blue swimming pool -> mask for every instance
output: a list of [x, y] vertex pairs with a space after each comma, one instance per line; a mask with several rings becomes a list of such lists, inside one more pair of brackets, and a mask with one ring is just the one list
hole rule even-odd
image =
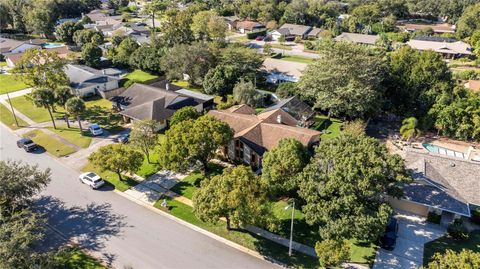
[[440, 154], [455, 157], [466, 159], [466, 157], [465, 153], [460, 152], [449, 149], [432, 144], [424, 143], [426, 144], [422, 144], [424, 148], [430, 152], [437, 154]]
[[43, 42], [42, 47], [48, 49], [52, 48], [56, 48], [65, 46], [64, 44], [58, 43], [44, 43]]

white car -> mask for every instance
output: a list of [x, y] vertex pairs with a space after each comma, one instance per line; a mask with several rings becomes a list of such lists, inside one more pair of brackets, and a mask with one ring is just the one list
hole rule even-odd
[[93, 124], [89, 126], [89, 129], [92, 134], [92, 135], [96, 136], [98, 135], [102, 135], [103, 133], [103, 129], [97, 124]]
[[105, 183], [101, 178], [101, 177], [96, 174], [92, 172], [87, 172], [85, 173], [84, 173], [79, 176], [79, 181], [80, 179], [81, 183], [89, 185], [92, 189], [97, 189], [105, 184]]

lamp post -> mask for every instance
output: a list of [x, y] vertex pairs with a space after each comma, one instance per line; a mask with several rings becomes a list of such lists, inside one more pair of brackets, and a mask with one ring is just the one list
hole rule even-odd
[[[295, 209], [295, 202], [293, 199], [291, 209], [292, 207], [291, 220], [290, 235], [289, 246], [289, 250], [288, 255], [291, 256], [292, 256], [292, 251], [293, 233], [293, 225]], [[287, 205], [285, 208], [285, 210], [288, 210], [290, 207], [290, 205]]]

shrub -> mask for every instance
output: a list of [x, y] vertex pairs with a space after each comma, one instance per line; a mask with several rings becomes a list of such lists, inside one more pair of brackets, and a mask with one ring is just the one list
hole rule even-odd
[[458, 219], [456, 219], [453, 223], [449, 225], [447, 230], [449, 234], [453, 239], [458, 240], [464, 240], [468, 238], [468, 232], [464, 226], [463, 228], [463, 224], [462, 220]]
[[480, 225], [480, 208], [477, 208], [471, 211], [471, 219], [473, 223], [478, 224]]
[[345, 241], [337, 240], [324, 240], [316, 243], [315, 250], [319, 258], [321, 266], [329, 268], [332, 267], [339, 266], [349, 258], [349, 254], [350, 250], [349, 246], [347, 245]]
[[429, 212], [427, 217], [427, 221], [432, 223], [439, 224], [440, 224], [441, 219], [441, 215], [437, 214], [434, 212]]

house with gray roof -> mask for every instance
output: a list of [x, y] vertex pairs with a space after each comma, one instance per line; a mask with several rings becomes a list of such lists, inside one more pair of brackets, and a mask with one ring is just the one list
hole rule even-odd
[[285, 23], [279, 28], [271, 32], [271, 34], [272, 40], [276, 41], [281, 37], [279, 36], [283, 36], [288, 39], [292, 39], [296, 37], [301, 37], [299, 38], [305, 39], [309, 37], [315, 38], [319, 36], [318, 35], [322, 30], [322, 29], [309, 26], [294, 24]]
[[110, 99], [115, 107], [117, 107], [126, 122], [145, 120], [154, 120], [158, 122], [158, 130], [166, 128], [171, 117], [178, 109], [188, 106], [194, 107], [197, 111], [201, 112], [209, 109], [213, 107], [213, 97], [211, 96], [191, 91], [177, 86], [173, 87], [168, 82], [164, 81], [149, 85], [135, 83], [122, 93]]
[[480, 163], [464, 159], [422, 151], [414, 149], [409, 149], [406, 154], [405, 160], [406, 168], [411, 171], [413, 182], [403, 186], [404, 196], [401, 200], [391, 199], [390, 201], [393, 207], [399, 209], [415, 213], [419, 215], [426, 216], [432, 211], [442, 216], [442, 220], [449, 222], [456, 217], [471, 217], [470, 212], [472, 209], [480, 206]]
[[88, 66], [80, 65], [67, 64], [64, 69], [65, 72], [70, 81], [70, 85], [74, 94], [81, 97], [91, 96], [97, 94], [101, 94], [101, 92], [105, 92], [119, 88], [120, 75], [121, 73], [120, 71], [112, 68], [100, 70], [89, 67]]
[[281, 109], [289, 114], [297, 121], [297, 126], [302, 127], [308, 128], [312, 123], [311, 119], [315, 115], [315, 111], [308, 105], [297, 97], [295, 95], [291, 97], [280, 100], [275, 104], [263, 110], [260, 114], [269, 112], [277, 109]]
[[358, 44], [371, 45], [375, 45], [376, 43], [380, 38], [378, 35], [368, 35], [364, 34], [350, 33], [344, 32], [334, 38], [335, 41], [339, 41], [350, 42]]
[[409, 40], [406, 44], [413, 48], [422, 51], [431, 50], [442, 55], [445, 59], [453, 59], [461, 57], [468, 56], [472, 54], [472, 49], [470, 45], [462, 41], [458, 41], [453, 39], [442, 39], [425, 37], [421, 37], [418, 39]]

